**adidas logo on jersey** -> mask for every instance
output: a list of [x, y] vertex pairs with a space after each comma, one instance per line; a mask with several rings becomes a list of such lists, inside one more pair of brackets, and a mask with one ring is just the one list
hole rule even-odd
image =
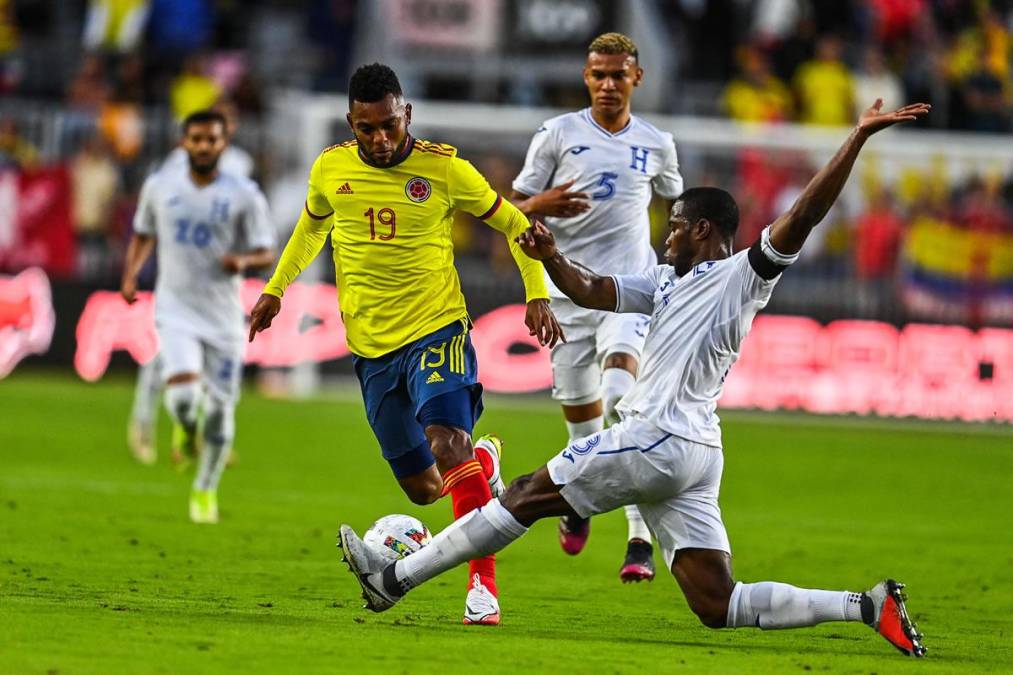
[[433, 371], [426, 381], [426, 384], [441, 383], [445, 381], [443, 377], [439, 373], [438, 371]]
[[337, 189], [336, 194], [354, 194], [353, 190], [348, 182], [346, 182]]

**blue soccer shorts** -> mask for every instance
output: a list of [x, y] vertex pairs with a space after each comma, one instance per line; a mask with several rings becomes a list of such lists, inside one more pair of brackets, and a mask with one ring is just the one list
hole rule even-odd
[[469, 333], [469, 323], [464, 318], [378, 358], [353, 357], [353, 365], [360, 384], [368, 422], [379, 443], [383, 456], [398, 479], [419, 474], [435, 463], [424, 429], [431, 424], [461, 429], [470, 434], [482, 411], [482, 386], [477, 380], [477, 361]]

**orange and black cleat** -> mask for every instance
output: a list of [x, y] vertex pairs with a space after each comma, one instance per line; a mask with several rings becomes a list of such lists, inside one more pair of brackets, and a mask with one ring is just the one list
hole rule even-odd
[[863, 594], [862, 610], [863, 620], [906, 656], [924, 657], [927, 650], [921, 642], [923, 637], [909, 617], [905, 606], [906, 596], [902, 591], [905, 585], [892, 579], [887, 579], [874, 586], [871, 590]]

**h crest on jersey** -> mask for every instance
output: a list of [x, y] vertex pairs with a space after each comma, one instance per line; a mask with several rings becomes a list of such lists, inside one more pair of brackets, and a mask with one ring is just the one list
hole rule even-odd
[[224, 222], [228, 220], [229, 216], [229, 201], [224, 199], [215, 198], [212, 202], [211, 207], [210, 220], [213, 222]]

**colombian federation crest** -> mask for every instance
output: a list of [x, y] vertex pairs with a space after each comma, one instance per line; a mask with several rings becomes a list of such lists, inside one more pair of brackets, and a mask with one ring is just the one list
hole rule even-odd
[[432, 190], [430, 182], [426, 179], [421, 177], [413, 177], [406, 183], [405, 190], [406, 196], [412, 201], [418, 203], [425, 202], [431, 196]]

